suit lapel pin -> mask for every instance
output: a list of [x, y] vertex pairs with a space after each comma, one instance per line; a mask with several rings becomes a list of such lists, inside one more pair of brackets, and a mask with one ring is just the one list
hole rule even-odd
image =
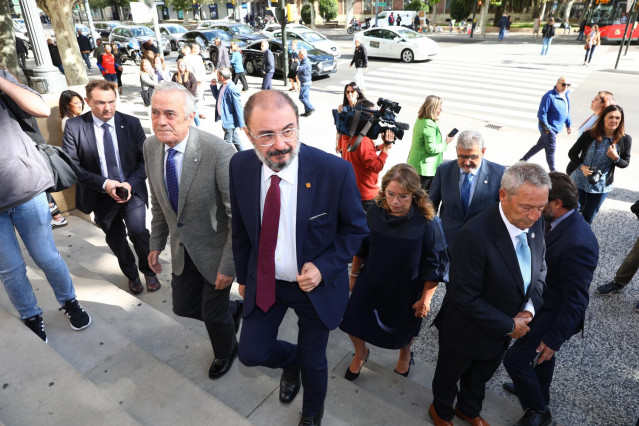
[[122, 130], [124, 127], [124, 125], [121, 125]]
[[531, 238], [534, 239], [535, 237], [535, 233], [533, 233], [535, 232], [531, 233]]
[[305, 188], [310, 188], [311, 187], [311, 183], [309, 182], [307, 182], [305, 186], [307, 187]]
[[193, 160], [196, 162], [199, 160], [195, 159]]
[[486, 178], [483, 182], [483, 184], [487, 184], [488, 182], [488, 181]]

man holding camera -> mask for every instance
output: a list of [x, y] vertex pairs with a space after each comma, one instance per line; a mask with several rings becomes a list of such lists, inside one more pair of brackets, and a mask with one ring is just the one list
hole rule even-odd
[[137, 254], [139, 269], [145, 276], [147, 291], [154, 292], [160, 288], [160, 282], [148, 264], [150, 234], [146, 227], [145, 215], [148, 198], [144, 161], [142, 149], [146, 136], [138, 118], [115, 111], [117, 84], [104, 80], [92, 80], [86, 87], [86, 100], [92, 111], [68, 120], [63, 137], [63, 148], [79, 168], [76, 196], [77, 208], [86, 214], [94, 213], [96, 224], [106, 233], [106, 242], [118, 260], [120, 268], [129, 281], [128, 286], [132, 294], [140, 294], [143, 290], [134, 256], [127, 241], [127, 232]]
[[548, 197], [548, 203], [542, 211], [546, 222], [546, 254], [545, 258], [547, 267], [546, 286], [543, 296], [543, 305], [529, 325], [530, 332], [516, 341], [506, 353], [503, 364], [514, 382], [504, 384], [505, 389], [516, 394], [525, 412], [517, 425], [546, 425], [551, 423], [552, 417], [548, 407], [550, 387], [553, 375], [555, 362], [554, 353], [559, 350], [562, 344], [583, 329], [585, 314], [589, 299], [589, 289], [598, 261], [598, 242], [589, 225], [578, 211], [578, 198], [577, 187], [567, 174], [552, 171], [549, 175], [552, 185]]
[[[389, 151], [395, 139], [395, 136], [392, 130], [386, 130], [382, 135], [383, 143], [376, 146], [372, 140], [366, 136], [362, 137], [360, 145], [355, 145], [358, 135], [355, 135], [351, 137], [347, 134], [341, 134], [339, 142], [339, 146], [342, 157], [351, 164], [355, 173], [356, 183], [361, 195], [362, 207], [366, 212], [370, 206], [374, 204], [374, 198], [379, 193], [378, 176], [384, 167]], [[369, 109], [375, 108], [374, 104], [367, 100], [358, 101], [358, 106]]]

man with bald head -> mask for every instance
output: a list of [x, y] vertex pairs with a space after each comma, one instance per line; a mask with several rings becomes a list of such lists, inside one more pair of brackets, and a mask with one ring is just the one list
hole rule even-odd
[[[283, 369], [280, 384], [280, 401], [288, 405], [300, 390], [300, 371], [304, 389], [301, 425], [319, 425], [323, 414], [327, 385], [327, 368], [326, 349], [329, 331], [337, 327], [343, 316], [348, 299], [348, 263], [357, 250], [361, 241], [368, 231], [352, 167], [344, 160], [299, 142], [299, 117], [296, 105], [286, 94], [266, 89], [251, 96], [244, 108], [245, 131], [255, 150], [243, 151], [232, 157], [230, 167], [230, 186], [232, 213], [233, 250], [237, 278], [245, 303], [239, 358], [246, 366], [263, 366]], [[299, 330], [297, 344], [277, 339], [279, 326], [288, 308], [293, 308], [298, 317]]]
[[539, 120], [538, 125], [541, 134], [536, 144], [523, 156], [521, 160], [526, 161], [544, 148], [546, 152], [546, 160], [550, 171], [555, 171], [555, 161], [554, 156], [556, 148], [556, 140], [557, 134], [561, 133], [565, 125], [568, 134], [571, 134], [570, 103], [567, 89], [572, 85], [567, 78], [562, 76], [557, 81], [555, 87], [546, 93], [542, 98], [537, 115]]

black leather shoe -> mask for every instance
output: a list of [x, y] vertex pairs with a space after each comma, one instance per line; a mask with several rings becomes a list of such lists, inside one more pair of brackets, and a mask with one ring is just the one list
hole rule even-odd
[[301, 378], [300, 371], [299, 367], [295, 366], [295, 367], [283, 371], [281, 376], [280, 385], [280, 391], [279, 398], [282, 403], [288, 404], [292, 402], [298, 393], [300, 389], [301, 383]]
[[161, 284], [158, 279], [156, 275], [145, 275], [146, 286], [147, 288], [147, 292], [153, 292], [157, 291], [161, 288]]
[[322, 417], [323, 417], [324, 408], [323, 405], [320, 411], [317, 415], [313, 416], [305, 416], [303, 414], [298, 424], [298, 426], [320, 426], [321, 424]]
[[134, 295], [140, 294], [143, 290], [143, 286], [139, 278], [139, 277], [134, 280], [129, 280], [128, 286], [131, 293]]
[[235, 314], [234, 313], [233, 318], [235, 325], [235, 333], [237, 334], [240, 324], [242, 316], [244, 302], [241, 300], [237, 300], [237, 306]]
[[238, 350], [238, 344], [236, 343], [234, 348], [229, 358], [225, 359], [215, 359], [211, 365], [209, 371], [209, 377], [212, 379], [217, 379], [221, 377], [229, 371], [232, 365], [234, 360], [237, 356]]
[[[516, 396], [518, 396], [514, 383], [510, 382], [504, 382], [502, 386], [504, 390]], [[550, 405], [550, 400], [549, 396], [544, 398], [544, 401], [546, 405]]]
[[527, 409], [523, 417], [513, 426], [546, 426], [552, 424], [552, 417], [549, 407], [543, 412], [537, 412], [531, 409]]

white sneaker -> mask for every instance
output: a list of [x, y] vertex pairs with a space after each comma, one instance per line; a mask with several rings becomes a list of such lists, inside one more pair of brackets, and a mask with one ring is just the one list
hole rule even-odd
[[52, 219], [51, 222], [51, 224], [52, 228], [61, 227], [68, 225], [68, 223], [64, 217], [61, 217], [61, 219], [57, 221]]

